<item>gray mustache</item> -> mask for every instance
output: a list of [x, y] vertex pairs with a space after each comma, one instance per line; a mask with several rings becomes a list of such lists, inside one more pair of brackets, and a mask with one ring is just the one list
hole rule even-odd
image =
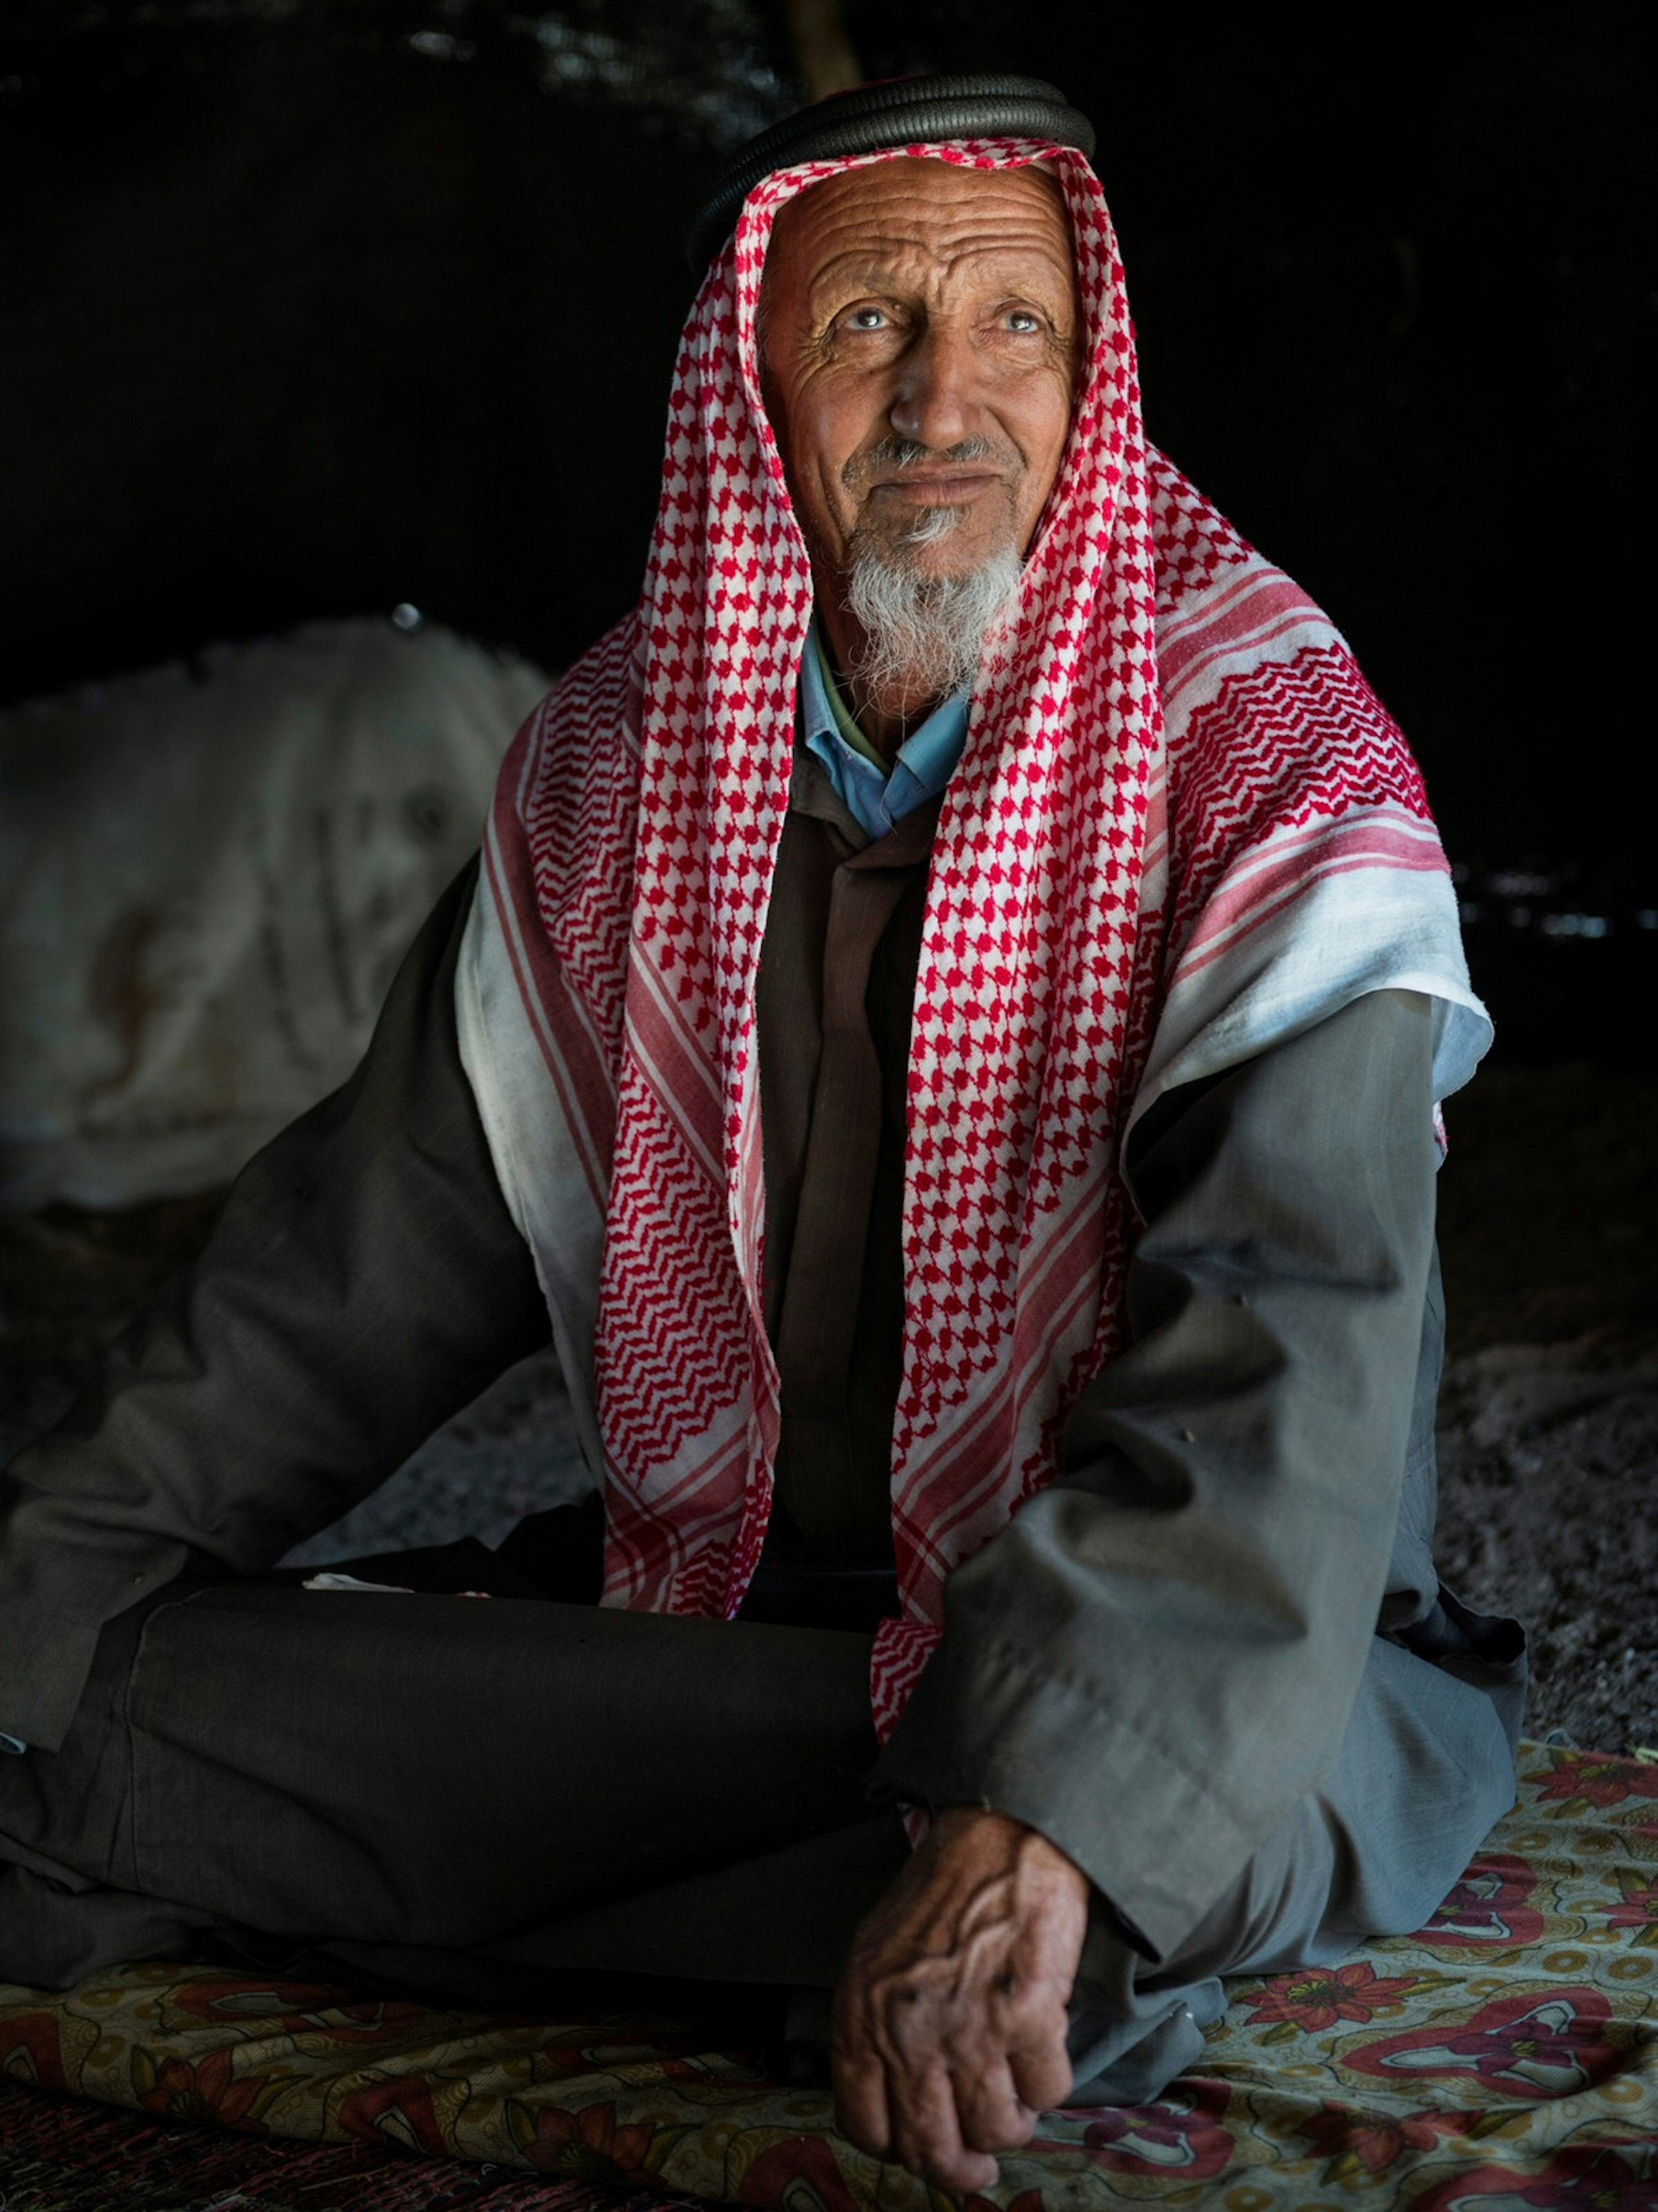
[[874, 447], [848, 461], [843, 471], [843, 481], [850, 489], [858, 477], [874, 470], [891, 468], [903, 469], [926, 464], [970, 464], [999, 458], [998, 451], [991, 440], [980, 436], [966, 439], [946, 449], [935, 449], [893, 433], [882, 440]]

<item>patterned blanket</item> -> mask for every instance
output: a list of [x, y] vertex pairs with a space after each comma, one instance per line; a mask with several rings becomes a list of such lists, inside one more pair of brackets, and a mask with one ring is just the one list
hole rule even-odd
[[[1246, 2212], [1333, 2212], [1347, 2203], [1454, 2212], [1648, 2212], [1658, 2206], [1658, 1764], [1527, 1745], [1519, 1800], [1429, 1926], [1336, 1966], [1237, 1984], [1230, 2010], [1211, 2032], [1204, 2065], [1142, 2108], [1054, 2113], [972, 2212], [1070, 2212], [1152, 2201]], [[930, 2212], [930, 2192], [904, 2172], [859, 2154], [835, 2132], [828, 2096], [769, 2083], [751, 2051], [713, 2046], [692, 2020], [498, 2018], [161, 1964], [115, 1969], [60, 1996], [0, 1985], [0, 2074], [9, 2080], [155, 2114], [307, 2142], [393, 2146], [429, 2159], [465, 2159], [564, 2179], [560, 2204], [605, 2203], [618, 2188], [797, 2212]]]

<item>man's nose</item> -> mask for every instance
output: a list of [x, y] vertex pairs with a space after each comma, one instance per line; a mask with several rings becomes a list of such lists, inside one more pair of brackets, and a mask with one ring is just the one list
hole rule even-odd
[[973, 348], [968, 333], [934, 325], [918, 335], [903, 355], [890, 416], [893, 429], [936, 453], [977, 434], [978, 377]]

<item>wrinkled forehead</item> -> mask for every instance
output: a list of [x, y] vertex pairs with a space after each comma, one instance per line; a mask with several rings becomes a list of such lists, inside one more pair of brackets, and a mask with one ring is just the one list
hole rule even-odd
[[1016, 269], [1021, 264], [1070, 289], [1078, 277], [1074, 239], [1063, 186], [1045, 164], [982, 168], [925, 157], [918, 153], [896, 155], [809, 181], [777, 206], [765, 248], [763, 293], [771, 296], [844, 271], [851, 279], [899, 264], [918, 272], [975, 260]]

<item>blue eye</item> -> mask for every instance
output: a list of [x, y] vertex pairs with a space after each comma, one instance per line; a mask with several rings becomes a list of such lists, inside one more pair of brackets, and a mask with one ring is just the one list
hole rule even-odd
[[864, 307], [853, 311], [848, 319], [851, 327], [861, 330], [875, 330], [884, 326], [887, 319], [884, 311], [874, 307]]
[[1021, 334], [1037, 331], [1040, 326], [1039, 319], [1033, 311], [1016, 309], [1008, 311], [1007, 321]]

